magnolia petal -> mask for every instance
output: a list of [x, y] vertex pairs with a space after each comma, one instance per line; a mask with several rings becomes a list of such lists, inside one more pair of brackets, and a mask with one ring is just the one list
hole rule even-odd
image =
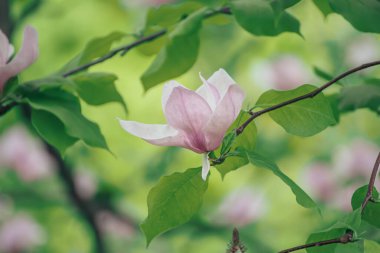
[[143, 139], [148, 142], [155, 145], [164, 146], [185, 146], [185, 140], [183, 136], [179, 134], [177, 130], [168, 125], [156, 124], [146, 124], [133, 121], [118, 120], [123, 129], [131, 134]]
[[214, 73], [207, 81], [215, 87], [216, 87], [221, 97], [225, 96], [224, 95], [227, 91], [230, 85], [236, 84], [236, 83], [227, 72], [223, 69], [219, 69], [218, 71], [214, 72]]
[[207, 102], [212, 110], [213, 111], [215, 110], [216, 106], [220, 99], [220, 96], [218, 90], [211, 84], [206, 80], [205, 80], [203, 76], [199, 73], [199, 75], [203, 83], [196, 91], [196, 93], [203, 97]]
[[219, 103], [216, 108], [206, 126], [204, 130], [207, 142], [207, 146], [208, 150], [214, 150], [220, 145], [224, 135], [230, 126], [238, 116], [240, 111], [245, 97], [244, 93], [238, 85], [230, 85], [225, 95]]
[[38, 44], [38, 34], [36, 30], [30, 26], [27, 26], [24, 31], [24, 35], [23, 44], [20, 50], [15, 57], [8, 65], [9, 69], [8, 70], [12, 77], [13, 76], [20, 72], [36, 61], [37, 58], [39, 53]]
[[5, 65], [9, 57], [9, 51], [10, 47], [8, 39], [4, 33], [0, 30], [0, 67]]
[[[33, 27], [27, 26], [24, 31], [24, 36], [22, 48], [11, 62], [0, 67], [0, 92], [3, 88], [3, 87], [8, 79], [16, 75], [23, 70], [33, 63], [34, 63], [38, 56], [38, 36], [37, 32]], [[8, 44], [7, 57], [9, 53], [9, 46]]]
[[203, 155], [202, 164], [202, 178], [205, 182], [206, 181], [208, 173], [209, 173], [210, 169], [210, 163], [208, 159], [208, 153], [204, 153]]
[[182, 88], [186, 89], [184, 86], [177, 82], [173, 80], [172, 80], [168, 82], [164, 85], [162, 92], [162, 108], [165, 115], [165, 110], [167, 102], [174, 88], [179, 87], [184, 87]]
[[165, 115], [169, 125], [179, 130], [183, 131], [187, 138], [189, 147], [190, 145], [199, 152], [206, 152], [206, 145], [203, 133], [203, 129], [212, 114], [212, 112], [207, 102], [199, 95], [195, 92], [181, 87], [175, 87], [171, 93], [170, 97], [168, 98], [165, 110]]

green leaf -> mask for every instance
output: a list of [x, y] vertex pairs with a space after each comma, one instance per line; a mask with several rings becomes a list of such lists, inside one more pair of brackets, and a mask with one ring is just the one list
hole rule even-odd
[[115, 82], [118, 77], [112, 74], [104, 73], [84, 73], [74, 76], [72, 79], [75, 85], [76, 90], [80, 97], [87, 103], [91, 105], [101, 105], [110, 102], [116, 102], [120, 103], [123, 107], [126, 113], [128, 112], [127, 107], [123, 99], [117, 90], [115, 86]]
[[75, 138], [82, 139], [87, 144], [94, 147], [104, 148], [108, 150], [108, 147], [104, 138], [100, 131], [98, 125], [90, 121], [82, 115], [79, 100], [74, 95], [57, 88], [55, 89], [50, 89], [36, 93], [37, 92], [24, 92], [25, 101], [35, 110], [41, 110], [52, 114], [62, 122], [68, 135]]
[[330, 5], [333, 10], [337, 13], [341, 15], [349, 22], [358, 30], [364, 32], [380, 33], [379, 19], [380, 15], [380, 1], [376, 0], [329, 0]]
[[313, 1], [316, 6], [322, 13], [326, 18], [330, 13], [332, 13], [333, 12], [330, 5], [328, 0], [313, 0]]
[[377, 243], [377, 242], [369, 240], [364, 240], [364, 252], [367, 253], [376, 253], [380, 252], [380, 244]]
[[184, 73], [192, 67], [197, 58], [200, 43], [199, 38], [199, 31], [201, 27], [202, 21], [204, 15], [205, 9], [202, 9], [192, 14], [180, 23], [169, 35], [166, 46], [161, 49], [156, 58], [146, 71], [142, 75], [141, 80], [146, 91], [147, 90], [162, 82], [178, 76]]
[[73, 145], [73, 144], [80, 139], [69, 136], [66, 131], [64, 124], [55, 116], [47, 111], [39, 110], [32, 109], [31, 116], [32, 123], [34, 127], [42, 138], [51, 145], [55, 147], [61, 154], [63, 156], [67, 148]]
[[229, 133], [224, 137], [222, 144], [220, 153], [223, 154], [227, 153], [231, 148], [232, 145], [234, 141], [237, 136], [235, 131], [233, 131]]
[[[224, 178], [225, 175], [231, 171], [235, 170], [247, 164], [248, 160], [245, 154], [245, 150], [254, 150], [256, 142], [257, 133], [257, 129], [255, 124], [252, 121], [245, 129], [242, 134], [236, 137], [231, 145], [231, 152], [234, 152], [236, 154], [233, 156], [227, 157], [225, 161], [221, 164], [215, 166], [222, 176]], [[241, 123], [248, 119], [250, 115], [244, 112], [241, 112], [237, 119], [229, 129], [228, 131], [232, 132], [235, 129], [240, 126]], [[219, 153], [222, 154], [222, 152]]]
[[[337, 123], [336, 122], [329, 101], [321, 92], [313, 98], [308, 98], [291, 104], [273, 111], [269, 112], [269, 114], [273, 120], [285, 129], [288, 133], [300, 136], [311, 136], [320, 132], [329, 126]], [[270, 107], [308, 93], [316, 89], [316, 87], [311, 85], [303, 85], [295, 89], [284, 91], [270, 90], [261, 95], [257, 102], [257, 106], [264, 108]]]
[[[372, 225], [378, 227], [376, 228], [380, 228], [380, 203], [378, 202], [374, 203], [374, 202], [369, 201], [362, 215], [362, 219], [366, 221]], [[355, 209], [360, 208], [365, 198], [367, 192], [368, 186], [369, 185], [365, 185], [356, 190], [352, 197], [351, 202], [352, 208]], [[374, 189], [373, 196], [374, 200], [379, 198], [379, 194], [376, 189], [375, 187]]]
[[79, 66], [89, 62], [99, 57], [103, 56], [109, 52], [113, 43], [122, 39], [125, 35], [125, 33], [119, 32], [113, 32], [103, 37], [96, 38], [92, 40], [86, 45], [84, 49], [80, 54], [75, 57], [58, 72], [63, 73], [67, 71], [71, 70]]
[[[268, 1], [264, 0], [237, 0], [235, 1], [231, 1], [231, 9], [233, 13], [236, 20], [241, 27], [247, 31], [255, 35], [274, 36], [284, 32], [292, 32], [300, 34], [300, 22], [291, 15], [274, 4], [279, 2], [275, 0], [272, 4]], [[282, 8], [293, 4], [289, 2], [289, 3], [283, 6]]]
[[321, 68], [314, 66], [313, 69], [314, 73], [319, 77], [322, 79], [327, 80], [325, 81], [329, 81], [335, 78], [334, 77], [334, 76], [324, 70], [321, 69]]
[[336, 94], [327, 95], [326, 97], [330, 103], [331, 108], [334, 118], [336, 122], [336, 124], [338, 124], [340, 120], [340, 116], [339, 103], [340, 103], [339, 94], [335, 93]]
[[181, 173], [175, 173], [169, 176], [163, 177], [156, 186], [151, 189], [148, 196], [148, 216], [141, 226], [146, 238], [148, 246], [153, 238], [166, 231], [185, 223], [200, 209], [203, 197], [204, 194], [207, 188], [207, 181], [203, 181], [201, 177], [201, 168], [193, 168]]
[[341, 90], [340, 98], [339, 109], [344, 112], [351, 111], [361, 108], [367, 108], [379, 114], [380, 114], [380, 85], [374, 84], [375, 85], [368, 84], [364, 84], [366, 85], [362, 85], [345, 87]]
[[304, 190], [295, 183], [295, 182], [282, 172], [278, 166], [272, 161], [265, 157], [261, 155], [251, 151], [246, 153], [249, 160], [252, 165], [270, 170], [271, 171], [277, 176], [287, 185], [288, 185], [294, 194], [296, 198], [297, 203], [306, 208], [317, 208], [317, 205], [307, 193], [303, 191]]

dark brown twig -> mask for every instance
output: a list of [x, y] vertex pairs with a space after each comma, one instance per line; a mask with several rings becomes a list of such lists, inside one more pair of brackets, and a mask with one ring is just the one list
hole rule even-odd
[[[168, 30], [164, 29], [148, 36], [143, 37], [130, 44], [123, 46], [122, 46], [111, 51], [107, 54], [88, 63], [73, 69], [67, 72], [62, 75], [63, 77], [67, 77], [87, 69], [90, 67], [105, 61], [111, 58], [119, 53], [123, 56], [130, 50], [138, 46], [143, 44], [154, 40], [166, 34]], [[231, 10], [227, 7], [223, 7], [223, 8], [218, 9], [205, 14], [204, 18], [206, 19], [216, 15], [219, 14], [231, 14]]]
[[354, 242], [353, 237], [353, 232], [351, 231], [349, 231], [345, 233], [345, 234], [338, 238], [321, 241], [307, 244], [298, 246], [280, 251], [279, 253], [287, 253], [297, 251], [303, 249], [314, 247], [318, 247], [333, 244], [344, 244], [352, 242]]
[[57, 168], [59, 177], [63, 180], [67, 193], [73, 203], [78, 209], [83, 217], [87, 222], [93, 232], [94, 236], [93, 240], [94, 242], [94, 247], [93, 252], [103, 253], [107, 252], [106, 251], [104, 243], [104, 239], [102, 236], [100, 228], [96, 221], [96, 211], [92, 209], [88, 203], [80, 197], [75, 186], [74, 177], [70, 169], [66, 165], [61, 156], [56, 150], [56, 149], [49, 144], [45, 143], [47, 149], [52, 156], [58, 164]]
[[354, 68], [347, 71], [341, 74], [330, 81], [326, 83], [320, 87], [308, 93], [292, 99], [283, 102], [267, 108], [263, 109], [259, 111], [250, 113], [251, 117], [247, 120], [239, 127], [235, 130], [237, 135], [240, 135], [249, 124], [251, 122], [256, 118], [266, 113], [283, 107], [294, 103], [305, 99], [312, 98], [319, 94], [320, 93], [325, 89], [329, 87], [333, 84], [351, 74], [359, 71], [365, 69], [369, 68], [373, 66], [380, 65], [380, 61], [373, 61]]
[[364, 200], [361, 207], [362, 211], [363, 212], [368, 203], [368, 202], [373, 200], [373, 192], [374, 186], [378, 172], [380, 164], [380, 152], [379, 152], [371, 174], [370, 180], [368, 186], [368, 188], [365, 199]]

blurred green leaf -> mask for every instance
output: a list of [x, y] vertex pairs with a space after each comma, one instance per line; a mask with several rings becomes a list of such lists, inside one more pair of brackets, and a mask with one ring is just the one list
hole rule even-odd
[[64, 73], [75, 68], [91, 61], [99, 57], [103, 56], [109, 52], [113, 43], [122, 39], [126, 34], [122, 32], [114, 32], [102, 37], [96, 38], [87, 43], [84, 49], [80, 54], [75, 57], [60, 70], [59, 73]]
[[360, 31], [367, 32], [380, 33], [379, 19], [380, 15], [380, 1], [376, 0], [329, 0], [330, 5], [333, 10], [337, 13], [343, 16], [347, 21], [351, 23], [353, 27]]
[[146, 238], [148, 246], [153, 238], [166, 231], [185, 223], [200, 209], [204, 194], [207, 188], [207, 181], [203, 181], [201, 177], [201, 168], [192, 168], [194, 169], [189, 169], [182, 173], [175, 173], [169, 176], [163, 177], [156, 186], [151, 189], [148, 196], [148, 216], [141, 226]]
[[328, 0], [313, 0], [314, 3], [317, 7], [322, 13], [326, 18], [330, 13], [332, 13], [333, 12], [330, 5]]
[[318, 67], [314, 66], [313, 69], [314, 73], [319, 77], [324, 80], [329, 81], [333, 79], [334, 77], [334, 76]]
[[380, 252], [380, 244], [374, 241], [368, 240], [364, 240], [364, 252], [367, 253], [376, 253]]
[[288, 185], [294, 194], [296, 198], [297, 203], [306, 208], [318, 208], [318, 206], [317, 205], [309, 195], [291, 179], [280, 170], [280, 169], [274, 162], [267, 158], [255, 152], [249, 151], [251, 152], [246, 152], [248, 158], [251, 164], [255, 166], [263, 168], [268, 169], [274, 173], [277, 176], [287, 185]]
[[71, 136], [67, 134], [64, 124], [60, 120], [60, 119], [55, 116], [47, 111], [39, 110], [32, 109], [31, 117], [32, 123], [34, 127], [42, 138], [51, 145], [55, 147], [61, 154], [63, 156], [67, 148], [73, 145], [73, 144], [80, 139]]
[[60, 120], [65, 127], [66, 133], [72, 137], [82, 139], [87, 144], [94, 147], [104, 148], [108, 150], [108, 147], [104, 138], [97, 124], [90, 121], [82, 115], [79, 101], [77, 97], [63, 90], [56, 88], [36, 93], [36, 92], [24, 92], [25, 100], [33, 109], [45, 111], [52, 114]]
[[147, 13], [145, 21], [145, 29], [152, 27], [157, 27], [157, 26], [161, 29], [165, 28], [166, 29], [176, 24], [184, 18], [204, 6], [200, 3], [192, 2], [182, 2], [182, 3], [166, 5], [161, 5], [157, 7], [150, 8]]
[[[284, 128], [288, 133], [300, 136], [311, 136], [320, 132], [329, 126], [336, 123], [331, 106], [327, 98], [321, 93], [312, 98], [308, 98], [291, 104], [273, 111], [269, 112], [269, 114], [273, 120]], [[280, 103], [308, 93], [317, 88], [311, 85], [303, 85], [295, 89], [285, 91], [269, 90], [261, 95], [257, 102], [257, 106], [264, 108], [270, 107]]]
[[284, 8], [293, 4], [299, 1], [286, 1], [286, 3], [281, 3], [277, 0], [272, 2], [264, 0], [236, 0], [230, 2], [232, 11], [236, 20], [241, 27], [247, 31], [255, 35], [275, 36], [283, 32], [292, 32], [300, 34], [300, 22], [288, 13], [279, 7], [280, 6]]
[[379, 114], [380, 114], [380, 85], [365, 84], [363, 85], [352, 86], [348, 86], [343, 87], [341, 91], [340, 98], [339, 109], [344, 112], [348, 111], [352, 111], [361, 108], [367, 108]]
[[144, 171], [146, 171], [145, 178], [149, 181], [157, 181], [160, 177], [164, 175], [169, 168], [170, 165], [175, 164], [178, 162], [178, 156], [180, 150], [182, 150], [178, 147], [167, 147], [164, 151], [158, 154], [156, 154], [147, 161], [146, 166], [144, 166]]
[[116, 102], [120, 103], [123, 107], [126, 113], [128, 112], [127, 107], [123, 99], [117, 90], [115, 84], [116, 79], [117, 81], [117, 76], [113, 74], [105, 73], [83, 73], [72, 77], [72, 81], [74, 82], [76, 90], [81, 98], [87, 103], [91, 105], [101, 105], [110, 102]]
[[340, 120], [340, 116], [339, 103], [340, 103], [339, 94], [335, 93], [330, 95], [325, 96], [330, 103], [330, 104], [334, 118], [336, 122], [336, 124], [338, 124]]
[[[364, 220], [380, 229], [380, 203], [378, 202], [374, 203], [374, 202], [369, 201], [362, 215], [363, 220]], [[360, 208], [365, 198], [367, 192], [368, 186], [368, 184], [357, 189], [353, 195], [351, 201], [352, 208], [355, 209]], [[379, 195], [378, 191], [374, 187], [373, 196], [374, 199], [378, 199]]]
[[195, 62], [197, 58], [199, 46], [199, 31], [201, 27], [202, 21], [204, 15], [205, 9], [201, 9], [188, 17], [179, 24], [177, 26], [169, 35], [166, 46], [161, 49], [156, 58], [146, 71], [142, 75], [141, 80], [146, 91], [147, 90], [162, 82], [178, 76], [184, 73], [189, 69], [190, 69]]

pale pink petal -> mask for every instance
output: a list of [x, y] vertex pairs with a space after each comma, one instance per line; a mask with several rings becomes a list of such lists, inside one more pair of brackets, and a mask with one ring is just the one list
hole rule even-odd
[[23, 44], [21, 49], [17, 54], [15, 57], [8, 65], [10, 69], [9, 71], [14, 75], [15, 75], [23, 70], [33, 63], [34, 63], [37, 58], [39, 53], [38, 44], [38, 34], [36, 30], [30, 26], [27, 26], [24, 31], [24, 35]]
[[199, 95], [195, 92], [181, 87], [175, 87], [173, 90], [169, 98], [168, 98], [165, 110], [165, 115], [169, 125], [178, 130], [181, 130], [186, 136], [188, 141], [188, 145], [193, 147], [192, 150], [199, 150], [195, 152], [203, 153], [207, 151], [206, 144], [203, 132], [203, 128], [207, 123], [212, 114], [212, 112], [207, 102]]
[[214, 150], [220, 145], [224, 135], [230, 126], [238, 116], [242, 106], [243, 101], [245, 96], [243, 91], [236, 85], [231, 85], [228, 89], [225, 95], [218, 104], [216, 108], [206, 126], [204, 130], [207, 142], [207, 150]]
[[179, 87], [184, 87], [182, 88], [187, 89], [179, 83], [173, 80], [172, 80], [168, 82], [164, 85], [162, 92], [162, 109], [165, 115], [165, 110], [167, 102], [174, 88]]
[[203, 155], [202, 164], [202, 178], [205, 182], [206, 181], [208, 173], [209, 173], [210, 167], [210, 163], [208, 159], [208, 153], [204, 153]]
[[4, 33], [0, 30], [0, 67], [5, 65], [9, 57], [9, 53], [10, 47], [8, 39]]
[[177, 130], [172, 127], [168, 125], [156, 124], [146, 124], [132, 121], [118, 120], [123, 129], [131, 134], [143, 139], [149, 143], [161, 146], [186, 146], [185, 142], [185, 138]]
[[[34, 63], [38, 56], [38, 36], [37, 32], [33, 27], [27, 26], [24, 31], [24, 38], [22, 48], [11, 62], [3, 66], [0, 66], [0, 91], [2, 91], [3, 87], [9, 78], [13, 77], [33, 63]], [[6, 55], [8, 58], [9, 52], [9, 45]]]
[[220, 95], [216, 87], [211, 84], [206, 80], [203, 77], [199, 72], [199, 75], [203, 83], [196, 91], [196, 92], [206, 100], [213, 112], [215, 109], [217, 104], [220, 99]]
[[236, 84], [236, 83], [227, 72], [223, 69], [219, 69], [218, 71], [214, 72], [214, 73], [207, 81], [215, 87], [216, 87], [221, 97], [225, 96], [224, 95], [227, 91], [230, 85]]

